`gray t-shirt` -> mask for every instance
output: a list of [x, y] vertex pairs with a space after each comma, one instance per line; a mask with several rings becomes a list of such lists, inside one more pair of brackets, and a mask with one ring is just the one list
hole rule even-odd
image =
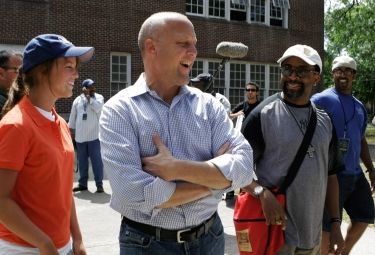
[[[330, 118], [323, 110], [317, 109], [317, 124], [311, 144], [314, 149], [313, 156], [306, 155], [292, 184], [288, 187], [286, 197], [286, 208], [288, 220], [286, 230], [286, 243], [305, 249], [309, 249], [319, 244], [327, 183], [328, 175], [336, 173], [339, 167], [339, 158], [334, 159], [331, 157], [337, 157], [336, 142], [332, 143], [332, 139], [336, 139], [333, 135], [333, 128]], [[257, 177], [260, 184], [269, 188], [279, 187], [282, 183], [301, 143], [308, 124], [312, 108], [311, 104], [300, 106], [289, 104], [281, 98], [280, 93], [268, 98], [252, 111], [244, 123], [242, 131], [250, 143], [253, 149]]]

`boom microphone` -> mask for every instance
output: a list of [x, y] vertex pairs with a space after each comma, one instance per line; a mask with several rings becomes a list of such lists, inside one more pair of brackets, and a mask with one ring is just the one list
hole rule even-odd
[[229, 42], [222, 42], [217, 45], [216, 52], [217, 54], [227, 58], [241, 58], [245, 57], [248, 51], [248, 47], [245, 45], [241, 43]]
[[[222, 42], [217, 45], [216, 52], [219, 55], [223, 56], [223, 58], [221, 62], [218, 66], [208, 84], [205, 84], [205, 91], [210, 91], [214, 93], [215, 93], [215, 91], [213, 85], [214, 77], [215, 79], [224, 66], [226, 62], [230, 60], [232, 58], [241, 58], [245, 57], [248, 51], [248, 47], [245, 45], [241, 43], [229, 42]], [[192, 79], [191, 81], [192, 85], [195, 81], [195, 79]]]

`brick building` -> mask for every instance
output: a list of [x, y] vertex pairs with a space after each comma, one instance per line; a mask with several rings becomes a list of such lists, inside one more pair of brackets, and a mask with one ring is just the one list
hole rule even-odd
[[192, 77], [202, 72], [214, 73], [222, 58], [216, 54], [216, 45], [223, 41], [241, 42], [250, 47], [247, 56], [241, 59], [232, 59], [228, 62], [215, 80], [215, 86], [220, 93], [225, 94], [233, 105], [244, 99], [244, 84], [251, 80], [260, 84], [262, 99], [278, 90], [279, 69], [276, 62], [288, 46], [298, 43], [307, 44], [318, 50], [323, 56], [324, 0], [185, 0], [151, 0], [147, 1], [131, 0], [0, 0], [0, 48], [12, 48], [21, 50], [32, 37], [44, 33], [60, 33], [78, 46], [95, 46], [95, 54], [93, 60], [81, 66], [80, 75], [72, 98], [59, 100], [56, 109], [62, 114], [69, 114], [72, 101], [80, 92], [79, 85], [83, 79], [90, 78], [96, 81], [97, 91], [107, 99], [121, 89], [135, 82], [143, 68], [137, 44], [137, 37], [139, 29], [144, 20], [152, 13], [160, 11], [176, 11], [186, 14], [194, 24], [198, 40], [197, 46], [198, 56], [192, 72]]

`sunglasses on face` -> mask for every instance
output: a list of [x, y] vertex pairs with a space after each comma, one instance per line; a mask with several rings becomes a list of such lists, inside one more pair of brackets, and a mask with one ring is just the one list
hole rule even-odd
[[349, 68], [344, 68], [346, 69], [335, 69], [333, 70], [333, 74], [339, 76], [343, 75], [348, 76], [352, 75], [354, 72], [355, 71]]
[[1, 66], [1, 68], [5, 69], [6, 70], [12, 70], [16, 73], [19, 73], [20, 68], [16, 67]]
[[292, 66], [288, 65], [283, 65], [285, 66], [281, 66], [280, 70], [283, 76], [289, 77], [290, 76], [294, 73], [293, 72], [300, 78], [305, 78], [309, 77], [312, 73], [314, 74], [318, 74], [318, 72], [312, 69], [309, 69], [305, 67], [302, 67], [292, 68]]
[[246, 92], [256, 92], [258, 90], [254, 89], [245, 89]]

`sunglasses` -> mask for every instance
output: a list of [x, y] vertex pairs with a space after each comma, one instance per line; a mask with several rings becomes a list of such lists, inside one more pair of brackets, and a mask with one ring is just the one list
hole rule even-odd
[[318, 72], [314, 70], [308, 69], [304, 67], [291, 68], [293, 67], [289, 65], [283, 65], [285, 66], [281, 66], [280, 70], [283, 76], [287, 76], [288, 77], [292, 75], [293, 73], [293, 72], [300, 78], [305, 78], [309, 77], [311, 73], [316, 74], [318, 74]]
[[254, 89], [245, 89], [245, 91], [250, 92], [256, 92], [258, 90]]
[[6, 70], [12, 70], [16, 73], [19, 73], [20, 68], [18, 67], [14, 67], [2, 66], [0, 67]]
[[354, 70], [347, 68], [345, 69], [335, 69], [333, 70], [333, 74], [339, 76], [343, 75], [348, 76], [352, 75], [354, 72]]

